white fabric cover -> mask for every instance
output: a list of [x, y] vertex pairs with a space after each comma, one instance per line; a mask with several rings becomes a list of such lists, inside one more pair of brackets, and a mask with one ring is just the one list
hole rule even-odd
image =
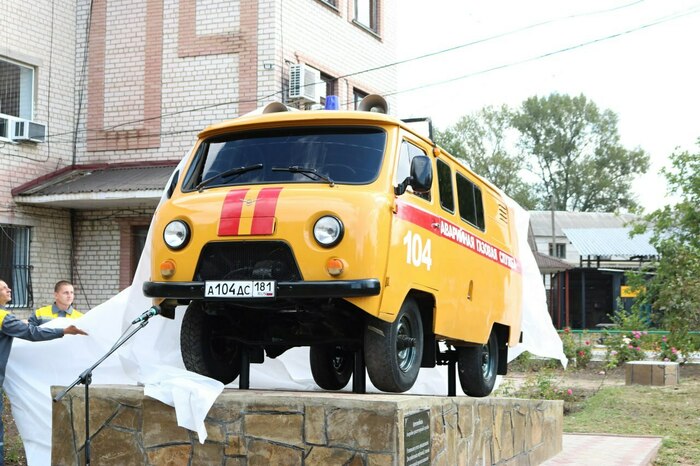
[[[44, 325], [64, 327], [72, 323], [88, 332], [89, 336], [70, 336], [46, 342], [15, 341], [9, 362], [4, 387], [11, 401], [14, 417], [23, 440], [29, 466], [50, 465], [52, 404], [50, 389], [52, 385], [69, 386], [83, 372], [102, 357], [131, 325], [131, 321], [149, 308], [152, 302], [142, 295], [142, 283], [148, 278], [150, 265], [150, 233], [132, 286], [91, 310], [78, 320], [57, 319]], [[178, 425], [197, 432], [202, 443], [206, 438], [204, 417], [224, 387], [220, 382], [186, 371], [180, 355], [179, 332], [184, 308], [178, 308], [174, 321], [156, 315], [130, 340], [94, 370], [91, 384], [144, 384], [146, 395], [175, 407]], [[558, 359], [566, 364], [561, 342], [553, 326], [547, 310], [542, 280], [527, 242], [528, 213], [512, 202], [515, 209], [521, 256], [523, 279], [523, 343], [510, 351], [509, 360], [526, 350], [536, 355]], [[267, 359], [263, 365], [251, 365], [250, 388], [288, 390], [317, 390], [309, 368], [307, 348], [294, 348], [275, 360]], [[415, 385], [408, 393], [447, 395], [447, 367], [441, 366], [433, 369], [422, 369]], [[367, 391], [377, 391], [367, 378]], [[84, 390], [84, 385], [78, 385], [72, 390]], [[238, 386], [236, 381], [230, 387]]]

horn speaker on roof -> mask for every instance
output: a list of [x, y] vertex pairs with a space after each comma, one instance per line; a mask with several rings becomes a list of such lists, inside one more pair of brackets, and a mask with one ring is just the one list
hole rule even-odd
[[386, 100], [381, 96], [377, 94], [370, 94], [363, 98], [358, 106], [358, 110], [363, 111], [367, 111], [388, 114], [388, 105]]

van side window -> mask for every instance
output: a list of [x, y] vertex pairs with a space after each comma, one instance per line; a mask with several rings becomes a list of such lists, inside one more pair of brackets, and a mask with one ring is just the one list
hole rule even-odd
[[[412, 159], [416, 156], [421, 155], [427, 155], [424, 151], [418, 147], [404, 140], [401, 144], [398, 160], [398, 164], [396, 174], [395, 186], [403, 182], [406, 178], [410, 176], [410, 168]], [[430, 192], [421, 194], [415, 193], [412, 194], [430, 201], [431, 197]]]
[[437, 163], [437, 170], [440, 204], [443, 209], [451, 213], [454, 213], [454, 198], [452, 178], [452, 171], [448, 164], [438, 158]]
[[459, 210], [460, 217], [465, 221], [473, 225], [482, 230], [485, 228], [483, 203], [481, 190], [472, 182], [458, 172], [457, 177], [457, 190]]

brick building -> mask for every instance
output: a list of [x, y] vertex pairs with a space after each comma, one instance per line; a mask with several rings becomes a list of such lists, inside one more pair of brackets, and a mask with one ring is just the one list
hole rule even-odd
[[[396, 0], [72, 0], [42, 3], [31, 9], [18, 0], [7, 0], [0, 22], [0, 159], [5, 174], [0, 179], [0, 275], [14, 290], [14, 307], [20, 314], [52, 300], [53, 284], [60, 278], [75, 282], [78, 308], [87, 311], [129, 285], [151, 217], [171, 170], [191, 147], [198, 131], [210, 123], [237, 116], [274, 100], [301, 107], [324, 103], [325, 95], [337, 95], [341, 108], [351, 108], [368, 93], [385, 94], [396, 90], [396, 68], [381, 66], [395, 62], [395, 36]], [[306, 65], [300, 69], [320, 84], [302, 88], [304, 99], [290, 97], [290, 69], [297, 64]], [[395, 114], [391, 97], [390, 112]]]

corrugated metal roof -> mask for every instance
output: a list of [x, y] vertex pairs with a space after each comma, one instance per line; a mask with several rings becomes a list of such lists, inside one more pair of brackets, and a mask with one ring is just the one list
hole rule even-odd
[[574, 268], [574, 266], [560, 259], [550, 256], [544, 254], [537, 251], [533, 251], [536, 262], [541, 274], [549, 273], [553, 273], [568, 270]]
[[[621, 228], [638, 217], [631, 214], [620, 214], [601, 212], [578, 212], [554, 211], [555, 232], [556, 236], [563, 236], [562, 229], [583, 228]], [[551, 236], [552, 233], [551, 224], [552, 211], [530, 211], [530, 222], [535, 236]]]
[[654, 256], [658, 255], [657, 251], [650, 243], [650, 239], [651, 233], [647, 233], [630, 237], [631, 228], [564, 228], [563, 232], [576, 249], [579, 251], [580, 256], [610, 256], [621, 257]]
[[46, 206], [80, 209], [109, 208], [123, 208], [139, 206], [156, 206], [177, 162], [167, 161], [165, 162], [142, 162], [126, 164], [105, 164], [67, 167], [58, 171], [40, 177], [12, 190], [15, 201], [19, 203]]
[[162, 190], [173, 171], [173, 166], [152, 167], [107, 168], [103, 169], [80, 169], [69, 172], [40, 184], [17, 194], [22, 195], [46, 195], [69, 194], [92, 192], [135, 191], [155, 189]]

